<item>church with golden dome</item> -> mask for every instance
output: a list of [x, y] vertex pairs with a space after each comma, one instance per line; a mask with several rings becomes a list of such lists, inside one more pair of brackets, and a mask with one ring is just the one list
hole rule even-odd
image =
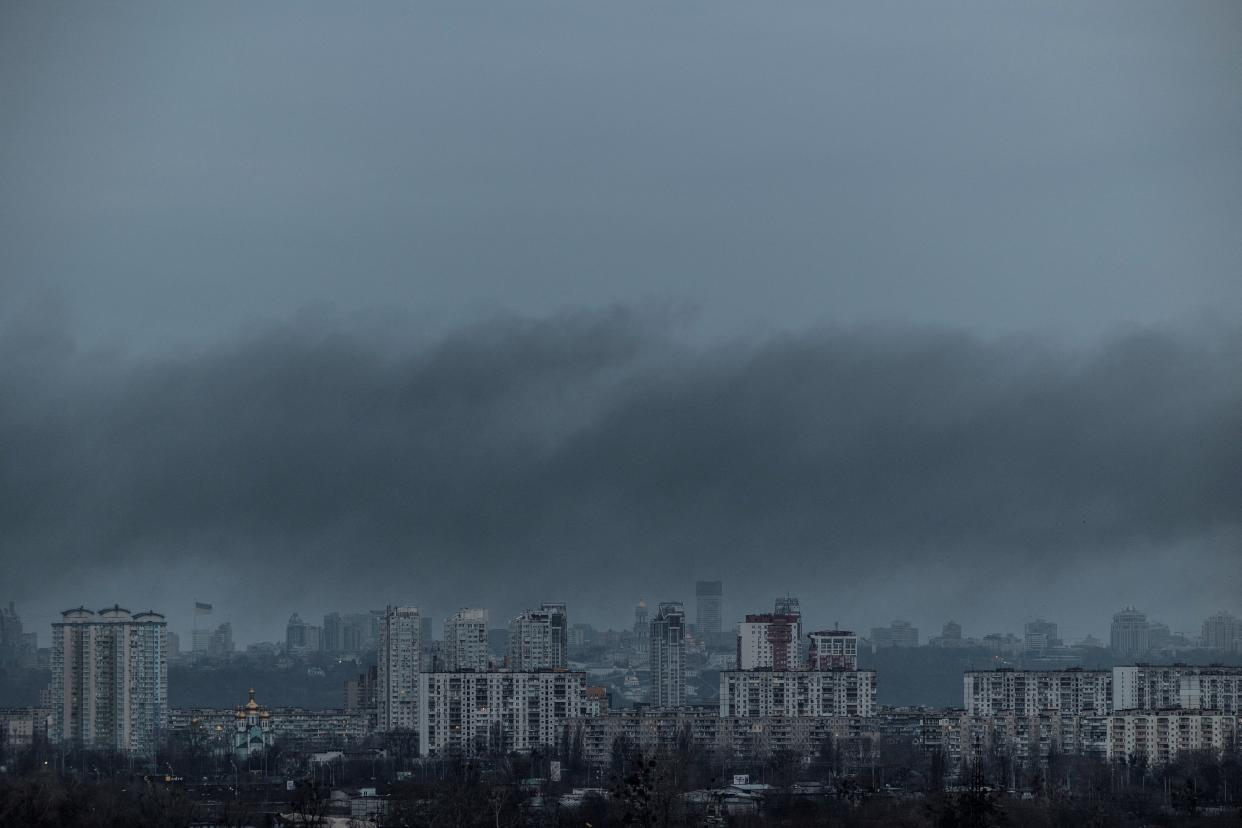
[[256, 702], [254, 688], [249, 689], [249, 699], [245, 705], [237, 707], [234, 712], [235, 730], [233, 737], [233, 752], [237, 758], [244, 759], [255, 753], [262, 753], [272, 746], [273, 736], [270, 712]]

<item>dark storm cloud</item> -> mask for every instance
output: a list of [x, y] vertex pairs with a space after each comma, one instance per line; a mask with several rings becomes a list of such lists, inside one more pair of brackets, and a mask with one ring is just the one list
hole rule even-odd
[[1236, 595], [1236, 573], [1193, 585], [1153, 583], [1160, 560], [1175, 554], [1189, 571], [1235, 556], [1242, 505], [1242, 338], [1235, 329], [1185, 334], [1140, 330], [1089, 349], [1070, 350], [1033, 339], [984, 340], [957, 332], [903, 328], [826, 329], [712, 345], [685, 344], [678, 315], [615, 310], [530, 319], [499, 316], [420, 340], [392, 324], [313, 316], [252, 332], [233, 344], [151, 358], [75, 350], [54, 319], [29, 313], [6, 324], [0, 341], [4, 404], [0, 412], [0, 541], [8, 582], [30, 601], [71, 604], [119, 571], [132, 583], [159, 583], [158, 601], [186, 602], [195, 588], [227, 592], [239, 613], [410, 600], [443, 610], [474, 602], [503, 610], [564, 595], [608, 621], [638, 595], [681, 594], [695, 576], [720, 574], [738, 603], [787, 588], [803, 592], [804, 603], [863, 614], [864, 592], [880, 621], [918, 592], [899, 573], [938, 594], [947, 616], [955, 595], [986, 580], [988, 593], [1041, 592], [1101, 567], [1166, 592], [1165, 607], [1194, 614], [1201, 599]]

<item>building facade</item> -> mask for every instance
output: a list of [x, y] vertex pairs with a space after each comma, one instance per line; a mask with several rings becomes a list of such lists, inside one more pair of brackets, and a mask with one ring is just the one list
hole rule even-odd
[[701, 637], [717, 636], [722, 631], [722, 606], [723, 590], [721, 581], [696, 581], [696, 632]]
[[1112, 671], [1112, 711], [1178, 709], [1215, 711], [1230, 715], [1242, 715], [1242, 667], [1175, 665], [1135, 665], [1114, 667]]
[[858, 670], [858, 636], [851, 631], [834, 629], [814, 632], [810, 634], [809, 669], [819, 671]]
[[737, 667], [741, 670], [768, 669], [780, 671], [801, 669], [801, 614], [773, 614], [748, 614], [737, 626]]
[[1146, 614], [1131, 607], [1127, 607], [1114, 615], [1110, 629], [1110, 647], [1115, 653], [1133, 656], [1143, 655], [1150, 650], [1150, 631]]
[[376, 702], [376, 728], [382, 732], [417, 729], [419, 723], [418, 698], [422, 648], [421, 635], [423, 627], [417, 607], [388, 606], [381, 619], [378, 638]]
[[875, 714], [876, 673], [870, 670], [834, 671], [761, 671], [729, 671], [720, 673], [719, 715], [723, 717], [869, 717]]
[[545, 603], [537, 610], [526, 610], [510, 622], [507, 649], [509, 670], [524, 672], [551, 669], [568, 669], [568, 627], [566, 606], [562, 604], [551, 604]]
[[1107, 670], [1094, 671], [1071, 668], [1064, 670], [1019, 670], [1001, 668], [993, 671], [966, 671], [963, 675], [963, 702], [965, 710], [972, 715], [989, 715], [1012, 712], [1020, 716], [1053, 711], [1068, 715], [1103, 715], [1110, 711], [1113, 675]]
[[1222, 612], [1213, 615], [1206, 619], [1202, 625], [1201, 638], [1202, 645], [1207, 648], [1231, 652], [1236, 652], [1242, 649], [1242, 622], [1230, 613]]
[[1214, 753], [1218, 760], [1226, 751], [1234, 749], [1238, 743], [1238, 716], [1221, 713], [1175, 710], [1171, 711], [1129, 711], [1115, 713], [1108, 718], [1107, 758], [1111, 761], [1145, 764], [1149, 766], [1161, 765], [1176, 761], [1182, 755], [1200, 752]]
[[421, 675], [419, 734], [420, 753], [424, 756], [456, 754], [468, 756], [486, 752], [528, 751], [537, 747], [556, 747], [566, 720], [585, 717], [588, 712], [585, 672], [535, 672], [425, 673]]
[[873, 646], [878, 648], [891, 647], [917, 647], [919, 643], [919, 630], [906, 621], [902, 620], [896, 620], [888, 627], [879, 627], [871, 629], [871, 639]]
[[682, 604], [678, 602], [660, 603], [656, 616], [650, 623], [649, 655], [651, 675], [651, 690], [650, 703], [657, 708], [666, 709], [681, 707], [685, 704], [685, 612]]
[[167, 721], [167, 681], [166, 622], [163, 615], [153, 612], [132, 613], [116, 605], [96, 613], [81, 607], [63, 612], [61, 621], [53, 624], [51, 697], [52, 717], [49, 737], [52, 742], [90, 749], [113, 750], [134, 754], [153, 755]]
[[467, 671], [485, 671], [488, 667], [490, 657], [487, 636], [488, 614], [487, 609], [473, 609], [463, 608], [446, 619], [444, 627], [443, 651], [444, 671], [448, 672]]

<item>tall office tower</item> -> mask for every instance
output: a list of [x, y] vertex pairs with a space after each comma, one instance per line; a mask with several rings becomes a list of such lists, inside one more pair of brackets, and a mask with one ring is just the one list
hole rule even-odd
[[323, 618], [322, 635], [321, 643], [323, 652], [336, 653], [344, 650], [343, 641], [344, 622], [339, 612], [327, 613]]
[[634, 636], [636, 653], [644, 656], [648, 654], [650, 641], [650, 629], [648, 617], [648, 609], [644, 599], [640, 599], [635, 608]]
[[1024, 649], [1029, 652], [1042, 652], [1050, 648], [1060, 646], [1062, 642], [1058, 637], [1057, 623], [1041, 619], [1025, 623], [1024, 634]]
[[858, 670], [858, 637], [853, 631], [833, 629], [810, 633], [810, 670], [817, 671]]
[[49, 735], [50, 741], [91, 749], [115, 750], [133, 754], [153, 755], [168, 719], [167, 686], [166, 622], [163, 615], [153, 612], [132, 613], [116, 605], [96, 613], [81, 607], [63, 612], [61, 621], [53, 624], [51, 699], [52, 721]]
[[397, 730], [415, 730], [418, 726], [418, 694], [422, 647], [422, 622], [417, 608], [388, 606], [381, 617], [379, 628], [377, 662], [377, 729], [382, 732]]
[[344, 617], [342, 629], [342, 649], [347, 652], [358, 653], [376, 648], [377, 640], [373, 637], [371, 615], [367, 613], [351, 613]]
[[650, 635], [651, 705], [665, 709], [682, 707], [685, 702], [685, 612], [681, 602], [666, 602], [660, 604], [656, 615], [650, 624]]
[[198, 660], [207, 656], [210, 645], [210, 640], [212, 631], [209, 626], [203, 626], [199, 619], [205, 616], [210, 616], [213, 610], [213, 605], [209, 603], [194, 601], [193, 620], [191, 643], [191, 656], [192, 660]]
[[1242, 622], [1230, 613], [1220, 612], [1209, 617], [1203, 622], [1201, 636], [1203, 646], [1207, 648], [1225, 651], [1237, 651], [1242, 648]]
[[1110, 632], [1110, 647], [1116, 654], [1135, 656], [1147, 653], [1150, 649], [1149, 630], [1146, 614], [1131, 607], [1127, 607], [1114, 615]]
[[696, 625], [698, 636], [704, 639], [720, 634], [722, 626], [722, 581], [696, 581]]
[[742, 670], [769, 669], [780, 671], [801, 669], [801, 619], [799, 614], [765, 614], [749, 614], [737, 626], [737, 669]]
[[508, 640], [508, 668], [512, 671], [532, 671], [548, 669], [567, 669], [567, 617], [565, 604], [543, 604], [539, 610], [526, 610], [510, 622]]
[[487, 669], [489, 661], [489, 651], [487, 637], [488, 610], [462, 608], [447, 619], [444, 626], [443, 657], [444, 661], [443, 672], [472, 671], [483, 671]]
[[286, 627], [286, 652], [305, 652], [307, 645], [307, 625], [295, 611], [290, 618]]

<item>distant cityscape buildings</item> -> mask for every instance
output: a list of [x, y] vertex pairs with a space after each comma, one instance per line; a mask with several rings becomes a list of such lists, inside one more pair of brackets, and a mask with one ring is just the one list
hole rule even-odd
[[1242, 622], [1230, 613], [1224, 612], [1219, 612], [1206, 619], [1202, 626], [1201, 638], [1204, 647], [1211, 649], [1232, 652], [1242, 651]]
[[1110, 648], [1116, 653], [1133, 656], [1145, 654], [1150, 651], [1150, 640], [1148, 623], [1146, 614], [1131, 607], [1127, 607], [1113, 616], [1110, 632]]
[[[1083, 651], [1100, 645], [1090, 636], [1070, 647], [1053, 620], [1038, 618], [1024, 623], [1021, 637], [997, 632], [965, 639], [961, 625], [949, 620], [927, 646], [982, 648], [993, 663], [1016, 665], [962, 672], [962, 708], [904, 712], [877, 705], [878, 671], [859, 667], [869, 649], [918, 647], [918, 630], [904, 620], [873, 629], [870, 641], [838, 625], [805, 633], [799, 599], [785, 594], [770, 612], [745, 614], [736, 624], [733, 651], [706, 642], [721, 593], [718, 581], [696, 582], [697, 624], [691, 628], [682, 602], [662, 602], [651, 616], [640, 600], [631, 630], [597, 630], [588, 624], [569, 625], [565, 603], [546, 603], [513, 617], [506, 630], [490, 630], [486, 608], [461, 608], [444, 619], [442, 640], [431, 640], [428, 618], [412, 605], [358, 613], [327, 612], [320, 628], [291, 615], [283, 643], [246, 648], [273, 658], [282, 670], [305, 658], [307, 676], [325, 676], [323, 665], [353, 661], [359, 670], [344, 683], [336, 716], [284, 708], [278, 714], [259, 704], [252, 689], [245, 704], [221, 713], [214, 734], [217, 754], [246, 762], [297, 732], [314, 739], [362, 738], [371, 733], [407, 733], [422, 757], [575, 748], [594, 761], [608, 754], [606, 740], [622, 733], [636, 745], [659, 745], [675, 725], [702, 749], [725, 749], [740, 757], [758, 750], [807, 750], [826, 739], [862, 740], [851, 747], [860, 761], [889, 733], [913, 734], [922, 747], [942, 751], [950, 768], [960, 768], [980, 751], [999, 750], [1023, 760], [1057, 751], [1159, 764], [1190, 750], [1223, 750], [1237, 738], [1242, 707], [1242, 666], [1147, 663], [1146, 657], [1195, 647], [1228, 654], [1237, 652], [1239, 621], [1223, 610], [1203, 620], [1200, 636], [1174, 633], [1131, 606], [1114, 614], [1110, 631], [1111, 658], [1133, 661], [1105, 669], [1082, 669]], [[170, 728], [185, 728], [186, 716], [168, 706], [168, 663], [179, 647], [160, 612], [133, 613], [117, 605], [96, 612], [82, 607], [61, 613], [45, 660], [52, 673], [43, 714], [0, 710], [0, 733], [9, 745], [32, 744], [40, 732], [53, 744], [120, 752], [149, 761]], [[195, 668], [236, 656], [231, 623], [206, 624], [214, 608], [195, 602], [194, 649], [185, 662]], [[0, 653], [11, 662], [35, 645], [12, 604], [0, 611]], [[590, 686], [587, 657], [625, 669], [618, 700], [638, 703], [638, 710], [615, 706], [608, 686]], [[374, 646], [373, 666], [358, 656]], [[887, 653], [879, 660], [906, 658], [902, 653]], [[717, 685], [703, 692], [705, 674]]]
[[894, 647], [917, 647], [919, 643], [919, 630], [906, 621], [902, 620], [894, 620], [889, 627], [877, 627], [871, 629], [871, 641], [873, 646], [877, 648]]
[[699, 636], [704, 637], [718, 635], [722, 630], [722, 614], [723, 586], [720, 580], [714, 581], [697, 581], [695, 590], [696, 598], [696, 631]]

